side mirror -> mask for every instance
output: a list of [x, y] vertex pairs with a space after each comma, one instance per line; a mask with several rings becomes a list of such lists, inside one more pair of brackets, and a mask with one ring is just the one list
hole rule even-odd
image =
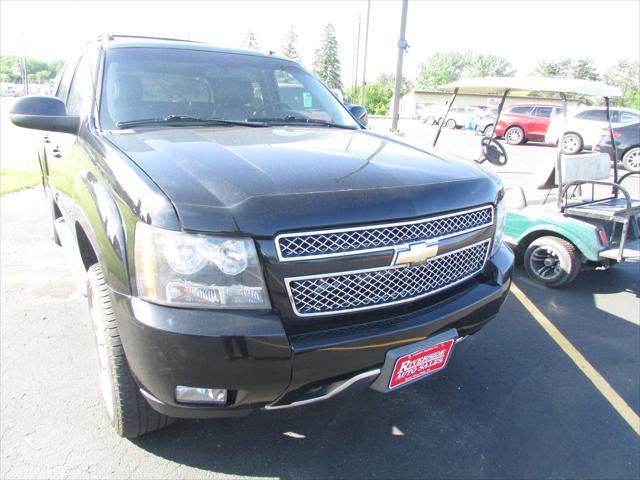
[[352, 104], [348, 104], [347, 107], [351, 113], [356, 119], [361, 126], [366, 127], [368, 124], [368, 113], [365, 107], [361, 105]]
[[17, 101], [12, 108], [10, 112], [10, 118], [13, 124], [19, 127], [65, 133], [77, 134], [80, 126], [80, 117], [67, 115], [65, 104], [59, 98], [48, 96], [27, 96]]

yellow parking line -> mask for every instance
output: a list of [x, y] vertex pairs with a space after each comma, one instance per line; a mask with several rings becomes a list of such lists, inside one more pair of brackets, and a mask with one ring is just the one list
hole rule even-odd
[[625, 401], [597, 371], [588, 361], [550, 321], [531, 301], [515, 284], [512, 284], [511, 291], [524, 307], [558, 345], [587, 377], [625, 421], [629, 424], [636, 434], [640, 435], [640, 418], [630, 406]]

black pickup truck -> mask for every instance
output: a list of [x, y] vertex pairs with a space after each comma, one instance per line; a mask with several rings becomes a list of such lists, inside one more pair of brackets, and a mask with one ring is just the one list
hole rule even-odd
[[64, 67], [53, 96], [25, 97], [14, 104], [10, 119], [19, 126], [47, 131], [38, 154], [55, 241], [66, 249], [80, 291], [87, 296], [96, 339], [101, 388], [111, 422], [121, 436], [134, 437], [167, 425], [175, 417], [207, 418], [242, 415], [256, 409], [288, 408], [327, 399], [359, 384], [387, 393], [445, 368], [455, 344], [482, 328], [499, 310], [509, 290], [514, 255], [502, 242], [504, 215], [502, 183], [480, 168], [407, 145], [364, 129], [366, 111], [359, 106], [345, 106], [316, 78], [296, 63], [279, 56], [223, 49], [196, 42], [107, 35], [91, 42]]

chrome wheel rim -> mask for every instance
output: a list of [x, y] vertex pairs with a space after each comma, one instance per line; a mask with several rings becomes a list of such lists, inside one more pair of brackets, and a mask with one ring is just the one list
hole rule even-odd
[[571, 135], [569, 136], [565, 136], [563, 140], [562, 148], [565, 153], [574, 153], [578, 150], [579, 146], [579, 144], [578, 140], [575, 136]]
[[510, 129], [507, 133], [507, 138], [508, 142], [513, 143], [520, 143], [522, 139], [522, 134], [520, 130], [518, 129]]
[[452, 120], [448, 120], [446, 124], [447, 128], [453, 129], [454, 127], [455, 129], [456, 124], [455, 120], [451, 119]]
[[100, 389], [103, 397], [104, 404], [110, 419], [113, 419], [114, 413], [113, 390], [113, 386], [110, 374], [106, 344], [106, 338], [103, 319], [99, 301], [96, 296], [96, 294], [93, 290], [90, 299], [90, 311], [94, 333], [94, 338], [96, 346], [98, 361]]
[[561, 276], [563, 272], [559, 256], [552, 248], [540, 246], [533, 251], [529, 261], [529, 264], [532, 270], [537, 276], [546, 281], [551, 281], [556, 279]]
[[640, 169], [640, 148], [639, 150], [635, 150], [629, 153], [627, 156], [625, 161], [627, 166], [631, 169], [635, 171]]

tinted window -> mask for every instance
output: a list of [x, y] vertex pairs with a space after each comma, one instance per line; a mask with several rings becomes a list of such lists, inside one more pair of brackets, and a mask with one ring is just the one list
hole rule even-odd
[[58, 85], [58, 88], [55, 96], [64, 102], [66, 102], [72, 77], [74, 72], [75, 67], [75, 63], [70, 63], [66, 63], [62, 73], [62, 76]]
[[517, 107], [512, 107], [509, 111], [509, 113], [516, 114], [524, 115], [528, 115], [530, 114], [533, 107], [529, 106], [521, 106]]
[[535, 116], [542, 117], [551, 117], [552, 111], [552, 107], [536, 107], [536, 108], [533, 115]]
[[278, 58], [253, 56], [206, 51], [163, 48], [122, 48], [107, 51], [100, 109], [101, 124], [107, 129], [114, 128], [116, 123], [134, 120], [163, 118], [174, 115], [183, 115], [209, 119], [219, 119], [240, 121], [253, 120], [278, 123], [305, 123], [309, 120], [324, 120], [354, 128], [358, 126], [340, 102], [315, 78], [296, 65]]
[[586, 110], [576, 115], [576, 118], [593, 121], [607, 121], [606, 110]]
[[91, 96], [92, 90], [92, 82], [88, 64], [86, 57], [82, 57], [76, 69], [69, 92], [67, 102], [67, 113], [71, 115], [77, 115], [79, 114], [84, 101]]
[[626, 124], [638, 122], [640, 119], [640, 115], [631, 112], [621, 111], [614, 111], [612, 117], [612, 121], [618, 123]]

